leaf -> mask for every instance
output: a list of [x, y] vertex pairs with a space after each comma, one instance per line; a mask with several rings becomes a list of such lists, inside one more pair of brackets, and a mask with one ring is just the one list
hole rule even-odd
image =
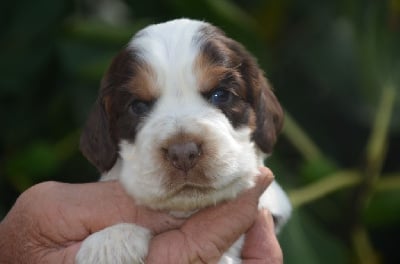
[[398, 225], [400, 222], [400, 189], [393, 189], [393, 190], [382, 192], [378, 192], [373, 195], [364, 213], [363, 217], [366, 224], [370, 227], [375, 228], [387, 226], [392, 225]]
[[306, 160], [302, 165], [300, 169], [301, 174], [306, 182], [313, 182], [333, 173], [338, 170], [338, 168], [334, 163], [334, 162], [328, 159], [324, 158], [316, 160]]
[[44, 175], [48, 175], [55, 170], [59, 163], [59, 159], [51, 145], [47, 143], [43, 142], [35, 142], [14, 156], [10, 158], [6, 165], [6, 172], [9, 180], [13, 182], [15, 187], [19, 190], [22, 191], [36, 182], [40, 180]]
[[296, 264], [300, 263], [315, 264], [321, 264], [319, 263], [330, 264], [347, 263], [347, 251], [340, 241], [321, 227], [317, 221], [310, 216], [303, 210], [295, 210], [288, 224], [284, 228], [279, 236], [279, 240], [283, 251], [284, 259], [284, 264]]

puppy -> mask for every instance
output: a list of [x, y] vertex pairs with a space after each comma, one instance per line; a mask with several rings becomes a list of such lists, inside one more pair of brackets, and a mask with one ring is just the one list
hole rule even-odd
[[[186, 217], [202, 208], [235, 198], [240, 192], [254, 185], [254, 179], [263, 161], [271, 152], [282, 126], [283, 112], [267, 81], [255, 60], [240, 44], [229, 38], [219, 29], [205, 22], [183, 19], [150, 26], [138, 32], [129, 43], [114, 59], [102, 81], [99, 95], [81, 136], [81, 151], [102, 174], [101, 180], [119, 180], [130, 195], [139, 203], [156, 210], [169, 211], [173, 216]], [[133, 224], [122, 223], [107, 228], [91, 235], [84, 241], [76, 257], [77, 263], [143, 263], [147, 254], [148, 243], [151, 238], [149, 230]], [[289, 201], [277, 183], [273, 182], [260, 199], [260, 207], [268, 208], [274, 217], [277, 230], [289, 219], [291, 207]], [[240, 263], [240, 249], [243, 237], [222, 257], [220, 263]]]

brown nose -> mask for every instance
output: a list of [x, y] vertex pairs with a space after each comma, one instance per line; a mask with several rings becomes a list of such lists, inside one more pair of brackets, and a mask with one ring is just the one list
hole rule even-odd
[[199, 145], [193, 142], [186, 142], [182, 143], [176, 143], [169, 146], [166, 150], [168, 159], [172, 164], [172, 165], [178, 169], [186, 172], [193, 168], [201, 155], [201, 149]]

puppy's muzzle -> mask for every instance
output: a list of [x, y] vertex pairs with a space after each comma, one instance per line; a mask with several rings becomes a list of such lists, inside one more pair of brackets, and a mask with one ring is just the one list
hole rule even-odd
[[202, 154], [201, 147], [200, 145], [192, 141], [187, 141], [189, 142], [184, 142], [174, 143], [170, 145], [164, 150], [168, 161], [176, 168], [185, 172], [187, 172], [195, 166]]

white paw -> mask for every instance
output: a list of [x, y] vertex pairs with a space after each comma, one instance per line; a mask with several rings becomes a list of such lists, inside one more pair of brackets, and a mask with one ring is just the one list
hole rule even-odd
[[76, 257], [76, 264], [90, 264], [95, 263], [100, 264], [104, 263], [123, 264], [136, 264], [143, 263], [148, 251], [148, 244], [151, 238], [151, 234], [149, 230], [134, 224], [122, 223], [104, 229], [91, 235], [84, 240]]
[[273, 181], [267, 189], [260, 198], [259, 203], [259, 208], [265, 208], [269, 210], [273, 216], [275, 221], [275, 233], [279, 233], [280, 230], [290, 217], [292, 208], [291, 209], [291, 204], [288, 197], [276, 181]]
[[241, 253], [244, 242], [245, 237], [243, 234], [224, 254], [219, 261], [218, 264], [238, 264], [242, 263], [241, 257]]

